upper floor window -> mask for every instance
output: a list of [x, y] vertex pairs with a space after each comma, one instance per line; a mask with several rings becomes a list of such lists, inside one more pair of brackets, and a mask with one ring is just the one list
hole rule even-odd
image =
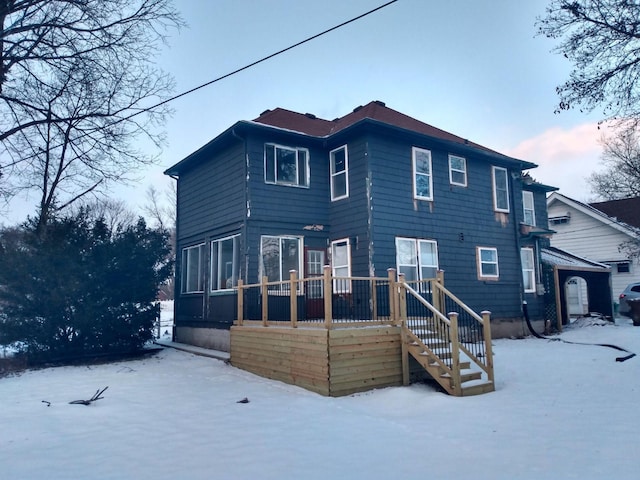
[[424, 200], [433, 200], [433, 194], [431, 160], [431, 151], [415, 147], [414, 147], [412, 149], [413, 179], [413, 188], [414, 198]]
[[438, 267], [437, 241], [396, 237], [396, 253], [397, 269], [398, 273], [404, 274], [406, 281], [414, 281], [435, 278]]
[[339, 293], [347, 293], [351, 291], [351, 285], [349, 277], [351, 276], [350, 249], [350, 244], [349, 239], [343, 239], [341, 240], [332, 241], [331, 246], [331, 250], [332, 256], [331, 260], [332, 272], [333, 277], [346, 277], [344, 278], [334, 278], [334, 292]]
[[[289, 280], [291, 270], [296, 270], [299, 274], [301, 271], [302, 259], [301, 240], [299, 237], [279, 236], [261, 236], [261, 242], [260, 271], [262, 276], [266, 276], [269, 282], [280, 282]], [[276, 286], [270, 286], [268, 291], [288, 291], [288, 283]]]
[[265, 144], [265, 182], [268, 183], [295, 186], [303, 186], [305, 187], [309, 185], [309, 171], [308, 164], [309, 154], [307, 149], [287, 147], [274, 144]]
[[205, 243], [182, 249], [182, 258], [181, 293], [200, 293], [204, 291], [204, 284], [203, 265], [205, 250]]
[[477, 262], [478, 278], [481, 280], [497, 280], [499, 277], [498, 254], [496, 248], [488, 247], [477, 247]]
[[524, 223], [528, 225], [535, 226], [535, 215], [534, 196], [533, 192], [529, 191], [523, 191], [523, 205]]
[[525, 247], [521, 249], [521, 259], [523, 279], [524, 289], [525, 293], [532, 293], [536, 291], [535, 282], [535, 267], [534, 252], [533, 248]]
[[494, 210], [500, 212], [509, 212], [509, 200], [508, 177], [507, 169], [500, 167], [493, 166], [492, 169], [493, 195]]
[[463, 186], [467, 187], [466, 159], [462, 157], [449, 154], [449, 172], [450, 184], [455, 185]]
[[238, 277], [240, 262], [240, 248], [239, 244], [240, 236], [235, 234], [235, 236], [213, 241], [211, 243], [211, 291], [230, 289], [237, 286]]
[[349, 196], [348, 179], [348, 153], [347, 146], [345, 145], [330, 152], [331, 193], [331, 200], [338, 200]]

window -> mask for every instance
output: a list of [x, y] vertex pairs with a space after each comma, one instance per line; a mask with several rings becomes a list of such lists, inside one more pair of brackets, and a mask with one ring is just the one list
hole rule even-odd
[[413, 147], [412, 150], [413, 176], [413, 188], [414, 198], [424, 200], [433, 200], [432, 185], [431, 154], [429, 150]]
[[569, 223], [570, 219], [570, 215], [567, 214], [567, 215], [549, 218], [549, 220], [550, 224], [555, 225], [565, 224]]
[[321, 278], [324, 272], [325, 258], [325, 250], [314, 250], [310, 249], [306, 251], [306, 277], [311, 278], [317, 278], [319, 279], [306, 283], [307, 289], [307, 297], [313, 299], [323, 298], [323, 281]]
[[523, 277], [523, 281], [524, 289], [525, 293], [533, 293], [536, 291], [535, 284], [535, 269], [534, 250], [531, 248], [524, 247], [526, 248], [521, 248], [521, 260]]
[[477, 247], [477, 262], [478, 276], [480, 280], [495, 280], [499, 278], [498, 259], [497, 249], [488, 247]]
[[616, 267], [617, 273], [630, 273], [631, 269], [630, 268], [630, 262], [626, 261], [628, 262], [617, 262]]
[[[287, 281], [290, 277], [289, 271], [294, 270], [300, 273], [301, 263], [301, 239], [297, 237], [275, 236], [261, 236], [261, 261], [260, 268], [261, 276], [266, 276], [269, 282]], [[270, 287], [270, 290], [287, 291], [289, 285], [282, 285], [278, 287]]]
[[449, 154], [449, 170], [450, 184], [455, 185], [463, 186], [467, 186], [466, 160], [465, 158]]
[[493, 194], [494, 210], [500, 212], [509, 212], [508, 176], [506, 168], [492, 166]]
[[204, 243], [191, 247], [182, 249], [182, 265], [181, 288], [181, 293], [200, 293], [204, 291], [204, 280], [202, 263], [204, 259], [205, 248], [205, 244]]
[[437, 241], [405, 238], [396, 237], [396, 252], [397, 272], [403, 274], [408, 282], [435, 278], [438, 267]]
[[[350, 252], [350, 244], [349, 239], [334, 240], [331, 244], [332, 262], [332, 275], [335, 277], [351, 277]], [[333, 288], [335, 293], [347, 293], [351, 291], [350, 279], [344, 279], [334, 279], [334, 283]]]
[[237, 286], [238, 276], [240, 261], [240, 248], [239, 244], [240, 236], [236, 235], [211, 242], [211, 290], [215, 291], [219, 290], [230, 289]]
[[535, 214], [534, 197], [533, 192], [527, 191], [523, 191], [523, 205], [524, 223], [528, 225], [535, 226]]
[[295, 186], [309, 186], [308, 150], [303, 148], [294, 148], [271, 144], [265, 144], [265, 182], [275, 184]]
[[341, 199], [349, 196], [348, 179], [348, 157], [347, 146], [345, 145], [330, 152], [331, 192], [331, 199], [332, 201]]

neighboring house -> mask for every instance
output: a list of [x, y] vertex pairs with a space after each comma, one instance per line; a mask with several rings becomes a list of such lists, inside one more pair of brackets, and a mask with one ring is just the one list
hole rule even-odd
[[330, 265], [335, 276], [386, 277], [388, 268], [395, 268], [409, 280], [435, 277], [437, 270], [444, 270], [445, 286], [475, 311], [491, 310], [493, 336], [526, 335], [521, 304], [526, 300], [532, 320], [544, 321], [549, 301], [554, 302], [553, 286], [543, 279], [542, 250], [548, 243], [546, 194], [556, 189], [538, 183], [522, 173], [537, 166], [532, 163], [512, 158], [417, 120], [374, 101], [332, 121], [279, 108], [265, 111], [254, 121], [238, 121], [207, 144], [164, 172], [177, 179], [177, 248], [175, 312], [176, 341], [228, 350], [229, 330], [236, 316], [235, 286], [240, 278], [245, 284], [258, 283], [264, 275], [271, 281], [287, 280], [290, 270], [297, 270], [300, 277], [320, 276], [324, 264]]
[[[610, 266], [611, 272], [611, 287], [614, 302], [629, 283], [640, 282], [640, 264], [630, 256], [621, 246], [627, 242], [640, 239], [640, 197], [587, 204], [580, 202], [555, 192], [546, 199], [549, 218], [549, 227], [556, 232], [552, 237], [551, 244], [585, 258]], [[573, 314], [585, 313], [587, 301], [580, 281], [575, 279], [571, 287], [572, 305], [576, 306]]]

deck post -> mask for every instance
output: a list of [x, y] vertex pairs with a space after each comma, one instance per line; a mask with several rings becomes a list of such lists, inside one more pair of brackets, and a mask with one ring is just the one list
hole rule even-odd
[[396, 269], [390, 267], [387, 271], [388, 275], [389, 287], [389, 301], [390, 323], [395, 324], [399, 324], [397, 316], [397, 296], [396, 273]]
[[268, 325], [268, 278], [267, 276], [263, 276], [261, 284], [262, 306], [262, 322], [263, 326], [267, 327]]
[[401, 353], [402, 357], [401, 361], [402, 369], [402, 375], [403, 385], [408, 386], [410, 382], [409, 354], [408, 347], [409, 339], [407, 333], [407, 298], [406, 289], [404, 288], [405, 282], [405, 275], [401, 273], [399, 274], [398, 289], [398, 295], [394, 296], [397, 298], [398, 325], [400, 326], [401, 338]]
[[327, 329], [330, 328], [332, 321], [332, 287], [331, 266], [325, 265], [323, 269], [324, 299], [325, 326]]
[[237, 285], [237, 324], [242, 327], [243, 323], [243, 314], [244, 310], [243, 305], [244, 296], [243, 291], [243, 280], [238, 278]]
[[492, 353], [492, 343], [490, 321], [491, 311], [482, 311], [481, 313], [483, 320], [483, 333], [485, 344], [486, 366], [487, 367], [488, 379], [489, 381], [494, 382], [493, 354]]
[[[432, 289], [433, 294], [432, 297], [434, 306], [440, 313], [445, 314], [444, 310], [445, 306], [443, 290], [437, 287]], [[436, 275], [436, 282], [439, 286], [444, 287], [444, 270], [437, 270]]]
[[297, 328], [297, 270], [290, 270], [290, 316], [291, 324], [292, 328]]
[[451, 312], [448, 314], [450, 322], [450, 335], [452, 358], [452, 368], [453, 386], [454, 394], [458, 396], [462, 395], [460, 364], [460, 350], [459, 345], [458, 322], [458, 312]]

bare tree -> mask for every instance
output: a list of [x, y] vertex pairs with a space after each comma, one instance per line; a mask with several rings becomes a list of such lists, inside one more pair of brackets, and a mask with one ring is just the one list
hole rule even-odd
[[137, 168], [156, 162], [156, 157], [138, 151], [132, 145], [143, 136], [160, 146], [164, 138], [157, 131], [169, 112], [166, 104], [161, 104], [173, 87], [173, 80], [153, 65], [153, 58], [159, 43], [165, 40], [167, 27], [182, 25], [182, 21], [169, 0], [0, 0], [0, 44], [2, 56], [0, 66], [0, 138], [4, 152], [0, 165], [4, 193], [10, 195], [34, 189], [40, 194], [38, 214], [40, 223], [45, 224], [50, 215], [89, 195], [103, 192], [113, 183], [131, 180]]
[[611, 0], [551, 0], [544, 17], [537, 19], [538, 32], [546, 37], [561, 40], [553, 52], [562, 54], [574, 64], [568, 80], [557, 88], [559, 99], [557, 111], [567, 110], [578, 106], [585, 111], [592, 111], [597, 107], [602, 107], [604, 119], [640, 119], [640, 84], [638, 80], [640, 73], [640, 3], [633, 1]]
[[637, 128], [635, 120], [620, 125], [615, 133], [602, 139], [603, 151], [601, 157], [605, 170], [593, 173], [587, 178], [593, 193], [606, 200], [610, 200], [640, 196], [640, 133]]
[[111, 232], [118, 233], [129, 227], [134, 226], [138, 220], [138, 216], [130, 209], [124, 201], [110, 198], [104, 198], [102, 199], [93, 199], [87, 202], [81, 202], [75, 205], [71, 210], [77, 215], [82, 208], [86, 210], [91, 220], [95, 220], [102, 219]]

